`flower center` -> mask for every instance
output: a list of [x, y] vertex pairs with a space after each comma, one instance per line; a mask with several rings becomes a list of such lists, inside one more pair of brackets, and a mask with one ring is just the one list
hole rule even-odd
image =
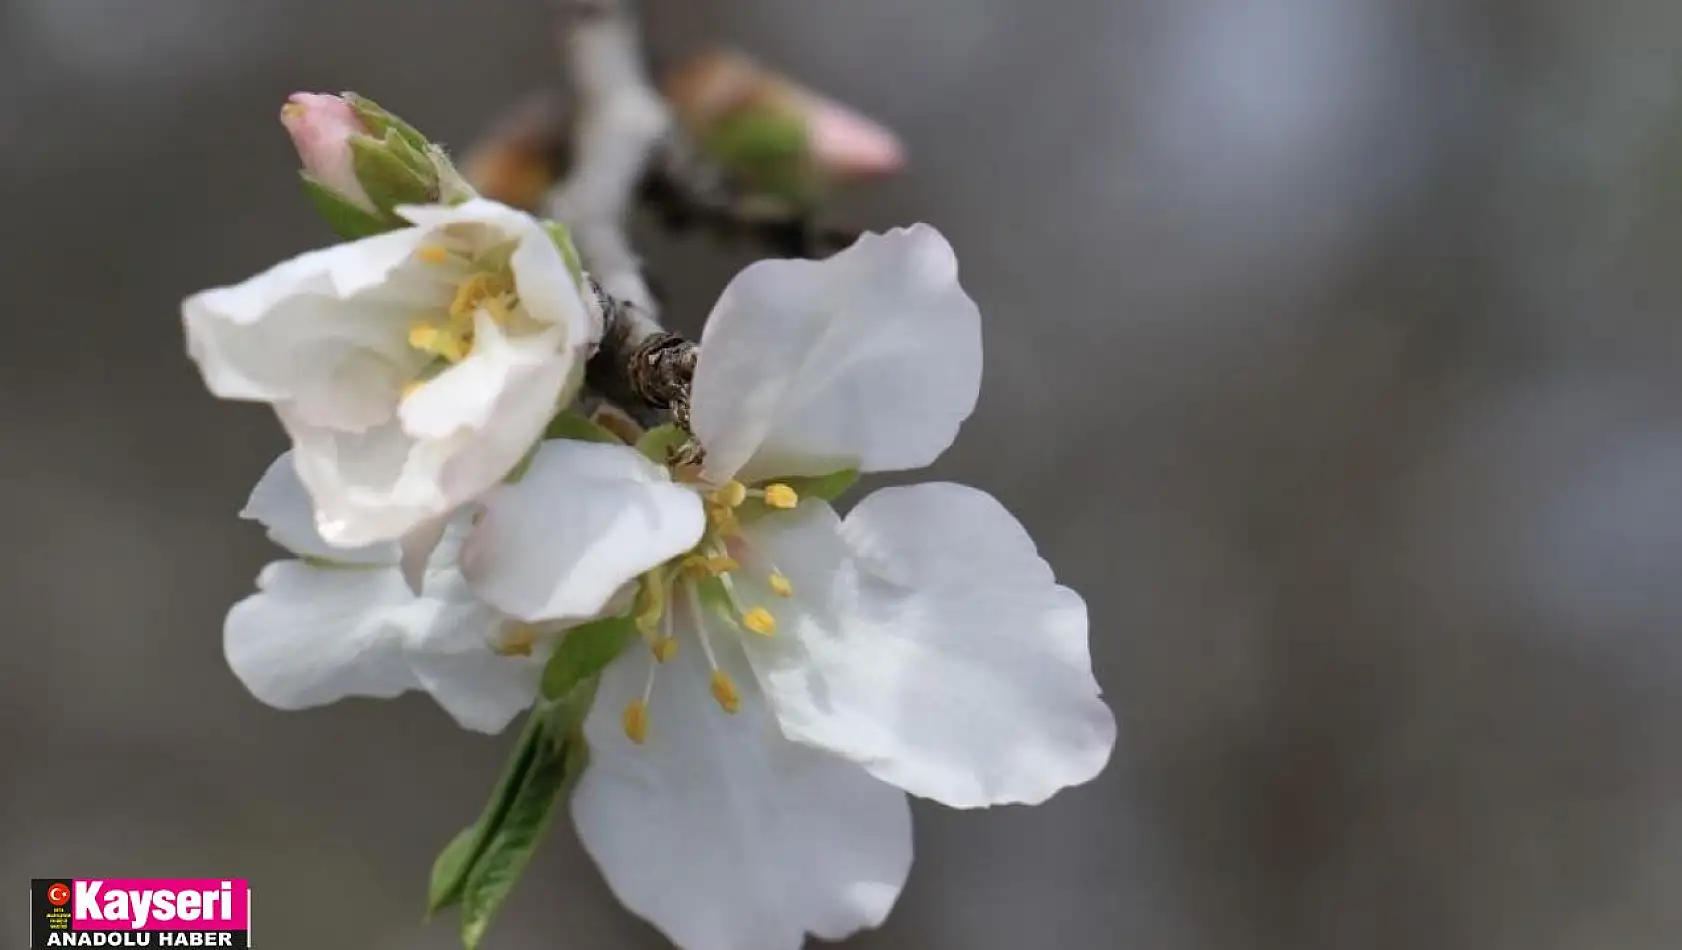
[[403, 394], [406, 398], [439, 373], [470, 356], [474, 347], [477, 316], [482, 311], [499, 326], [508, 327], [515, 320], [519, 299], [506, 252], [472, 256], [441, 244], [427, 244], [416, 250], [415, 258], [442, 270], [454, 286], [453, 298], [444, 310], [424, 314], [410, 324], [407, 339], [411, 348], [434, 357], [405, 388]]
[[[726, 714], [738, 712], [742, 699], [734, 681], [719, 665], [713, 641], [714, 634], [772, 636], [777, 632], [777, 616], [763, 604], [751, 603], [739, 579], [745, 573], [738, 557], [754, 554], [740, 528], [739, 509], [752, 497], [773, 508], [789, 509], [798, 505], [798, 494], [787, 485], [775, 484], [751, 489], [733, 480], [717, 487], [698, 483], [693, 485], [702, 496], [709, 526], [693, 550], [641, 577], [633, 616], [649, 649], [651, 659], [642, 695], [628, 704], [622, 716], [623, 731], [633, 743], [646, 743], [650, 727], [648, 704], [660, 666], [677, 654], [678, 642], [673, 633], [673, 615], [677, 607], [687, 610], [698, 644], [709, 666], [709, 689], [716, 703]], [[792, 597], [794, 584], [772, 563], [764, 579], [766, 587], [777, 597]]]

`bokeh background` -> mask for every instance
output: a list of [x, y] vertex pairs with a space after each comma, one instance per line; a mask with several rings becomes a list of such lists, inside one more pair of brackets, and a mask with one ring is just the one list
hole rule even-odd
[[[1034, 808], [960, 813], [919, 806], [915, 873], [887, 926], [850, 944], [883, 950], [1129, 947], [1198, 950], [1673, 948], [1682, 943], [1682, 9], [1663, 0], [1044, 0], [665, 1], [644, 7], [660, 55], [734, 43], [901, 129], [913, 161], [903, 178], [859, 192], [836, 216], [869, 228], [927, 219], [947, 231], [986, 318], [988, 374], [979, 411], [933, 474], [987, 488], [1021, 515], [1064, 580], [1089, 598], [1097, 673], [1122, 722], [1121, 744], [1102, 779]], [[421, 925], [425, 875], [434, 851], [478, 810], [508, 740], [465, 735], [422, 698], [280, 714], [246, 696], [221, 660], [220, 617], [274, 552], [235, 512], [283, 439], [266, 410], [211, 400], [184, 355], [177, 304], [191, 290], [240, 278], [328, 237], [300, 199], [276, 108], [293, 89], [353, 89], [374, 96], [442, 140], [465, 147], [500, 106], [559, 77], [542, 0], [0, 0], [0, 588], [6, 592], [0, 682], [0, 883], [0, 945], [22, 945], [25, 879], [48, 875], [251, 877], [263, 947], [437, 950], [456, 946], [452, 922]], [[660, 938], [617, 907], [565, 825], [558, 825], [488, 947], [655, 948]], [[644, 247], [688, 330], [749, 251], [643, 230]]]

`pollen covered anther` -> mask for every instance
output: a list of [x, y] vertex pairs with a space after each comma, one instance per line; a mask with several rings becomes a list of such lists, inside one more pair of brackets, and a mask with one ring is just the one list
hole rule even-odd
[[437, 245], [424, 245], [417, 250], [415, 255], [419, 260], [431, 264], [443, 264], [449, 260], [449, 252], [444, 248]]
[[711, 500], [716, 504], [731, 509], [741, 506], [748, 496], [748, 489], [739, 481], [731, 480], [718, 488], [711, 493]]
[[752, 632], [764, 636], [772, 636], [776, 631], [776, 619], [765, 607], [755, 607], [743, 613], [742, 618], [742, 625]]
[[789, 578], [779, 572], [772, 572], [767, 579], [768, 585], [774, 593], [781, 597], [792, 597], [794, 592], [792, 584]]
[[670, 636], [666, 636], [650, 643], [650, 650], [656, 661], [663, 663], [669, 661], [676, 653], [678, 649], [678, 640]]
[[798, 493], [788, 485], [781, 483], [773, 483], [763, 488], [763, 499], [767, 505], [774, 508], [787, 510], [797, 507], [799, 499]]
[[537, 630], [531, 626], [523, 623], [511, 626], [504, 635], [493, 647], [493, 652], [505, 657], [522, 656], [531, 656], [537, 637]]
[[646, 702], [640, 699], [634, 699], [627, 704], [622, 716], [622, 725], [624, 733], [629, 740], [639, 746], [646, 743], [649, 731], [649, 715]]
[[724, 671], [715, 669], [711, 675], [711, 691], [714, 698], [723, 711], [733, 714], [739, 711], [741, 702], [739, 692], [730, 677]]

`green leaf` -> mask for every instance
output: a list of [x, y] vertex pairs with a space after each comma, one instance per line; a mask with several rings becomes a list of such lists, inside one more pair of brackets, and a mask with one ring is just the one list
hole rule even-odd
[[[489, 925], [516, 884], [547, 829], [557, 802], [579, 772], [576, 727], [557, 731], [551, 726], [540, 728], [534, 754], [503, 815], [468, 872], [461, 890], [461, 934], [466, 950], [477, 950]], [[546, 720], [548, 714], [540, 710], [531, 714], [534, 721]], [[575, 713], [568, 718], [581, 719], [581, 714]]]
[[429, 888], [428, 916], [460, 901], [471, 872], [486, 850], [511, 809], [520, 790], [526, 783], [541, 746], [547, 744], [544, 716], [534, 711], [530, 716], [514, 750], [477, 821], [454, 838], [441, 852], [434, 864]]
[[427, 204], [437, 200], [436, 180], [429, 180], [407, 163], [400, 152], [391, 147], [389, 142], [354, 134], [350, 139], [354, 170], [358, 180], [376, 207], [387, 212], [400, 205]]
[[622, 445], [625, 443], [609, 430], [574, 410], [565, 410], [555, 416], [545, 430], [543, 439], [564, 439]]
[[567, 631], [545, 666], [541, 682], [542, 694], [549, 699], [565, 699], [581, 684], [595, 677], [639, 635], [633, 619], [627, 615], [596, 621]]
[[843, 494], [859, 479], [859, 470], [854, 467], [819, 476], [808, 476], [773, 479], [794, 489], [802, 499], [810, 497], [832, 502]]
[[394, 230], [401, 224], [369, 211], [349, 201], [338, 193], [315, 180], [306, 173], [300, 172], [306, 195], [316, 211], [336, 234], [349, 241]]
[[544, 220], [543, 226], [560, 253], [576, 285], [582, 287], [584, 283], [582, 261], [565, 225], [551, 220]]
[[663, 466], [667, 464], [670, 453], [686, 444], [691, 438], [690, 434], [676, 425], [668, 423], [646, 431], [635, 447], [646, 457], [655, 463]]

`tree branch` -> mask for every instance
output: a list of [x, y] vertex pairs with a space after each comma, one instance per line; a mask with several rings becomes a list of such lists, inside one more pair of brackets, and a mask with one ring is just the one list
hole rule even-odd
[[696, 359], [695, 344], [660, 329], [658, 305], [643, 276], [640, 259], [631, 248], [624, 228], [629, 207], [656, 145], [673, 125], [669, 110], [645, 72], [638, 28], [625, 0], [559, 0], [559, 12], [567, 69], [576, 100], [571, 140], [572, 161], [566, 177], [546, 196], [547, 215], [567, 225], [588, 271], [604, 318], [604, 336], [586, 371], [590, 384], [646, 425], [668, 411], [675, 422], [687, 428], [689, 384]]

